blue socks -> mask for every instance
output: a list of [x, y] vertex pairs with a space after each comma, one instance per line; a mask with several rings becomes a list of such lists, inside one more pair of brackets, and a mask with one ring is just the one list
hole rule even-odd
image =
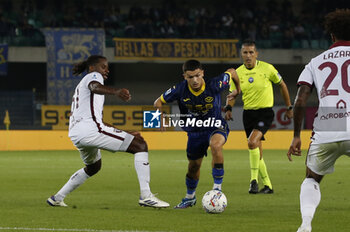
[[213, 189], [221, 190], [221, 186], [223, 181], [224, 171], [223, 164], [214, 164], [214, 168], [212, 170], [212, 175], [214, 180], [214, 184]]
[[195, 196], [196, 187], [197, 187], [199, 180], [192, 179], [190, 178], [186, 175], [186, 181], [187, 191], [186, 198], [191, 199], [193, 199]]

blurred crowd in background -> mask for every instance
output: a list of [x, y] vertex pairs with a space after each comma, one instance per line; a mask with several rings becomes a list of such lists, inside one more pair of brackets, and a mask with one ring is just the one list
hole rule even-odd
[[348, 0], [333, 1], [329, 0], [301, 0], [297, 1], [285, 0], [267, 0], [263, 1], [255, 0], [246, 1], [242, 0], [225, 1], [221, 0], [212, 1], [206, 0], [177, 1], [173, 0], [145, 1], [124, 1], [110, 0], [88, 1], [78, 0], [74, 1], [68, 0], [0, 0], [0, 42], [9, 44], [13, 46], [45, 46], [44, 37], [40, 29], [46, 27], [68, 27], [105, 28], [107, 46], [113, 46], [113, 37], [148, 38], [207, 38], [230, 39], [235, 38], [241, 40], [249, 38], [257, 41], [258, 47], [267, 48], [326, 48], [330, 42], [328, 37], [323, 28], [323, 18], [326, 13], [335, 9], [349, 6]]

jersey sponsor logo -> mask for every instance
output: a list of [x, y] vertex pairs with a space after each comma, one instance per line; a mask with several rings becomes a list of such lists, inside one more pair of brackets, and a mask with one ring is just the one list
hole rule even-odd
[[205, 98], [205, 101], [209, 103], [213, 101], [214, 98], [210, 96], [209, 96]]
[[143, 114], [143, 128], [160, 128], [161, 126], [161, 113], [158, 108], [157, 111], [144, 111]]
[[192, 100], [190, 98], [187, 98], [183, 99], [183, 102], [186, 102]]
[[208, 104], [201, 105], [203, 104], [197, 105], [185, 104], [185, 106], [189, 111], [192, 115], [197, 116], [204, 115], [208, 113], [210, 109], [214, 108], [212, 103], [208, 103]]
[[341, 99], [341, 100], [338, 101], [336, 105], [337, 110], [338, 109], [342, 109], [347, 107], [346, 102], [345, 101]]
[[320, 120], [336, 119], [341, 119], [348, 118], [350, 115], [350, 111], [348, 112], [341, 112], [337, 113], [337, 112], [325, 114], [326, 115], [321, 115]]
[[254, 78], [252, 77], [251, 77], [248, 79], [249, 83], [253, 83], [254, 82]]

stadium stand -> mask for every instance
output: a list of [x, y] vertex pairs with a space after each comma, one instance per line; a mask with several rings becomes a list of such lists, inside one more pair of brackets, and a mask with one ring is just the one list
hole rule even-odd
[[[248, 38], [256, 40], [257, 46], [263, 49], [287, 49], [291, 51], [305, 49], [315, 51], [328, 48], [330, 44], [330, 40], [323, 30], [322, 20], [325, 13], [334, 9], [348, 6], [348, 1], [344, 0], [335, 1], [327, 0], [252, 0], [248, 2], [243, 0], [228, 1], [224, 0], [193, 0], [189, 1], [181, 0], [103, 0], [99, 1], [85, 0], [72, 1], [68, 0], [0, 0], [0, 43], [8, 44], [11, 48], [29, 46], [45, 47], [45, 40], [41, 29], [48, 27], [55, 27], [104, 28], [106, 35], [106, 46], [111, 48], [115, 46], [113, 37], [142, 38], [178, 38], [235, 39], [242, 40]], [[0, 76], [3, 84], [0, 88], [0, 129], [4, 128], [2, 122], [5, 110], [9, 110], [12, 124], [10, 129], [21, 128], [31, 128], [40, 125], [40, 105], [46, 103], [46, 64], [42, 61], [24, 60], [13, 60], [9, 59], [7, 76]], [[153, 62], [151, 63], [139, 63], [137, 69], [133, 68], [134, 63], [114, 63], [110, 65], [111, 73], [119, 77], [109, 81], [111, 85], [128, 87], [132, 93], [142, 93], [133, 95], [134, 104], [147, 104], [160, 93], [152, 91], [155, 82], [159, 90], [163, 90], [172, 83], [176, 83], [181, 76], [178, 71], [178, 64], [173, 63], [163, 64]], [[295, 92], [295, 78], [302, 69], [303, 60], [298, 54], [294, 58], [302, 61], [295, 62], [293, 67], [286, 63], [284, 67], [278, 67], [291, 89], [291, 93]], [[209, 64], [211, 72], [209, 76], [217, 74], [221, 70], [227, 68], [227, 64]], [[128, 80], [129, 75], [137, 77], [136, 81], [140, 85], [135, 85]], [[112, 104], [121, 104], [107, 97], [106, 102]], [[173, 78], [167, 73], [174, 73]], [[144, 75], [147, 69], [147, 80]], [[280, 99], [275, 99], [278, 105]], [[35, 94], [31, 89], [36, 89]]]
[[16, 1], [2, 0], [0, 4], [0, 42], [9, 44], [13, 46], [45, 46], [44, 37], [39, 29], [46, 27], [75, 27], [104, 28], [106, 33], [106, 46], [113, 46], [112, 37], [161, 38], [237, 38], [241, 40], [248, 38], [256, 40], [260, 48], [326, 48], [329, 44], [329, 40], [325, 33], [321, 24], [323, 15], [336, 7], [346, 6], [347, 1], [313, 0], [314, 1], [302, 0], [297, 1], [283, 0], [279, 1], [273, 0], [261, 1], [255, 0], [247, 2], [243, 0], [232, 1], [232, 2], [220, 0], [213, 2], [207, 0], [201, 1], [146, 1], [89, 1], [21, 0]]

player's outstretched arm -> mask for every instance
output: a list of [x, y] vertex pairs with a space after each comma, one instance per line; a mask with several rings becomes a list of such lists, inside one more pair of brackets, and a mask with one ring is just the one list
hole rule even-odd
[[100, 83], [96, 81], [92, 81], [89, 85], [89, 88], [92, 93], [106, 95], [115, 95], [122, 99], [124, 101], [129, 101], [131, 98], [131, 94], [130, 96], [129, 90], [125, 89], [126, 88], [119, 89], [112, 87], [105, 86]]
[[287, 153], [287, 156], [290, 161], [292, 161], [292, 155], [301, 156], [301, 142], [300, 135], [302, 123], [304, 116], [306, 103], [309, 96], [311, 92], [311, 88], [309, 86], [305, 85], [301, 85], [298, 90], [294, 105], [294, 135], [289, 149]]

